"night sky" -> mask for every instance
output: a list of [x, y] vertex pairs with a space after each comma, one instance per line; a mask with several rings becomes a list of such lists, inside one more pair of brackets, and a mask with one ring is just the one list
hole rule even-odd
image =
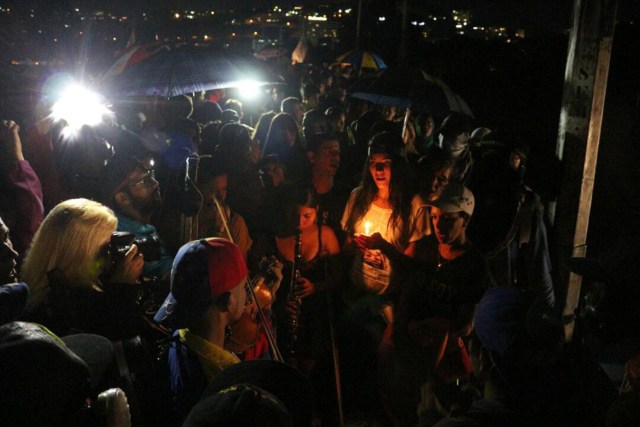
[[[445, 12], [455, 9], [472, 10], [475, 23], [482, 25], [503, 25], [513, 28], [520, 28], [544, 31], [553, 31], [569, 27], [573, 0], [408, 0], [413, 11], [420, 13], [433, 11]], [[323, 3], [357, 6], [359, 0], [326, 0], [322, 2], [315, 0], [280, 0], [241, 0], [237, 1], [225, 0], [113, 0], [108, 2], [109, 8], [115, 11], [128, 12], [169, 8], [227, 8], [231, 6], [241, 10], [262, 9], [278, 4], [282, 6], [300, 4], [310, 7]], [[17, 8], [33, 7], [50, 9], [52, 6], [64, 8], [69, 7], [96, 8], [101, 9], [105, 8], [105, 0], [4, 0], [2, 4]], [[640, 17], [640, 0], [619, 0], [619, 20], [627, 20]], [[390, 0], [362, 0], [364, 6], [370, 9], [388, 9]], [[395, 0], [395, 4], [400, 4], [402, 0]]]

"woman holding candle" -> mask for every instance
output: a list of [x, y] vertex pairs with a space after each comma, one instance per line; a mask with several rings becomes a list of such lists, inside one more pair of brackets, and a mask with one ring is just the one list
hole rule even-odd
[[343, 288], [345, 301], [348, 306], [341, 317], [338, 330], [341, 353], [341, 368], [344, 374], [344, 388], [352, 392], [348, 397], [358, 409], [382, 415], [383, 405], [377, 393], [369, 392], [378, 388], [377, 377], [378, 353], [384, 332], [393, 321], [393, 304], [398, 298], [399, 285], [403, 280], [399, 273], [409, 269], [400, 267], [400, 263], [415, 255], [415, 243], [429, 233], [425, 203], [413, 190], [413, 182], [400, 133], [382, 132], [373, 136], [368, 145], [368, 154], [364, 167], [361, 184], [352, 192], [342, 218], [342, 226], [348, 236], [342, 252], [353, 254], [349, 284]]
[[342, 220], [342, 226], [349, 236], [346, 244], [355, 252], [350, 274], [354, 295], [363, 294], [380, 294], [390, 293], [389, 285], [395, 282], [391, 259], [400, 254], [413, 257], [415, 249], [415, 243], [429, 232], [425, 203], [413, 190], [409, 166], [403, 151], [403, 142], [400, 136], [390, 132], [383, 132], [376, 135], [371, 139], [361, 185], [353, 191], [345, 209]]

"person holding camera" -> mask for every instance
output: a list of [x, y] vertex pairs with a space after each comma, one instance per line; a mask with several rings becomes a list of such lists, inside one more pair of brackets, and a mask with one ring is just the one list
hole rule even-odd
[[142, 274], [143, 258], [136, 245], [132, 244], [122, 258], [114, 265], [111, 253], [111, 237], [116, 228], [117, 220], [112, 210], [97, 202], [86, 199], [69, 199], [55, 206], [45, 218], [35, 235], [24, 262], [22, 279], [32, 289], [27, 305], [27, 320], [43, 324], [59, 336], [80, 332], [98, 334], [114, 340], [138, 335], [146, 325], [136, 304], [140, 288], [138, 280]]

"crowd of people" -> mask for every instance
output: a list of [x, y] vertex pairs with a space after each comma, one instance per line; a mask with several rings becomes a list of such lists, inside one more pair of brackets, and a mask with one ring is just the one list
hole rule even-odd
[[[637, 425], [640, 421], [638, 358], [630, 359], [621, 390], [591, 356], [584, 341], [612, 339], [604, 293], [612, 275], [598, 276], [578, 261], [575, 272], [600, 281], [584, 290], [586, 302], [576, 314], [580, 339], [565, 343], [562, 303], [557, 299], [543, 203], [525, 177], [532, 153], [521, 139], [474, 125], [472, 117], [453, 112], [403, 111], [347, 97], [356, 78], [342, 70], [305, 69], [285, 86], [275, 86], [255, 125], [244, 116], [242, 103], [221, 89], [164, 99], [136, 98], [115, 106], [110, 122], [74, 130], [47, 117], [21, 126], [9, 119], [0, 123], [1, 309], [0, 341], [2, 417], [12, 425], [96, 425], [106, 398], [127, 399], [134, 426], [282, 425], [461, 426]], [[617, 339], [638, 340], [630, 324], [637, 318], [625, 311], [626, 328], [617, 323]]]

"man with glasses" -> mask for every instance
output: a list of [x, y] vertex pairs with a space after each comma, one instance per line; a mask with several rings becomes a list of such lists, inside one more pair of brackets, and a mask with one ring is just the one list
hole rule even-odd
[[103, 182], [104, 202], [114, 210], [118, 219], [117, 231], [133, 233], [136, 237], [136, 241], [145, 258], [143, 273], [144, 277], [156, 277], [162, 279], [168, 279], [173, 257], [169, 256], [166, 249], [160, 240], [156, 227], [152, 224], [153, 216], [163, 206], [158, 182], [155, 178], [153, 167], [153, 161], [150, 157], [129, 155], [116, 155], [106, 168]]

